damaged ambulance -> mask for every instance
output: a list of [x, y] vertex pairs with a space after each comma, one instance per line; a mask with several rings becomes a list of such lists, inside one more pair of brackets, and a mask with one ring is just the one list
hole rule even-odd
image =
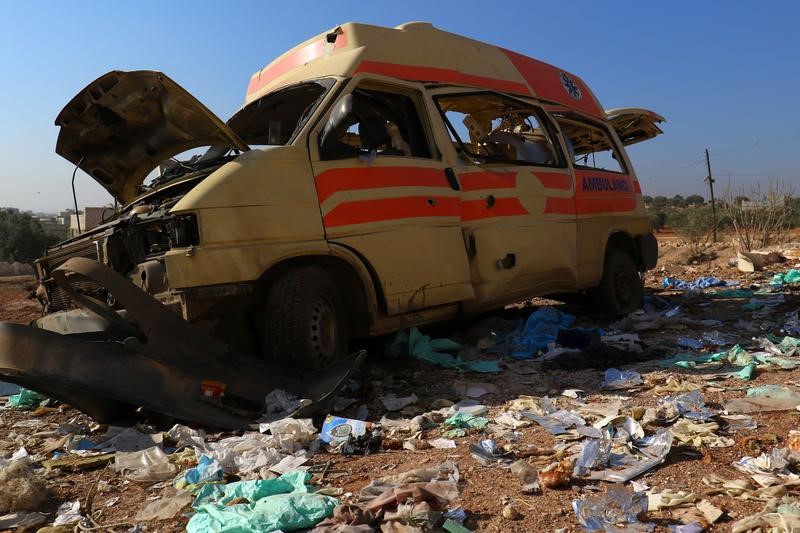
[[[300, 44], [251, 76], [243, 108], [224, 123], [168, 76], [155, 71], [109, 72], [88, 85], [59, 113], [57, 152], [101, 184], [120, 206], [100, 226], [53, 247], [36, 263], [44, 315], [31, 326], [0, 324], [0, 375], [68, 402], [102, 419], [140, 406], [181, 419], [228, 427], [243, 427], [262, 413], [264, 395], [277, 387], [317, 403], [330, 395], [364, 355], [346, 357], [353, 340], [499, 307], [535, 296], [588, 290], [612, 313], [625, 314], [637, 308], [642, 298], [641, 272], [655, 267], [658, 247], [645, 214], [640, 186], [624, 147], [657, 136], [663, 117], [643, 109], [604, 110], [587, 85], [576, 75], [518, 53], [413, 22], [392, 29], [350, 22]], [[194, 149], [192, 158], [175, 158]]]

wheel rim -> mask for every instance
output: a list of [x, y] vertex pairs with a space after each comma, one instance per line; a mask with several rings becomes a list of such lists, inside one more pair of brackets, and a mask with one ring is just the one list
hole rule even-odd
[[312, 349], [318, 363], [328, 362], [334, 360], [337, 354], [337, 349], [336, 316], [333, 308], [326, 299], [320, 299], [314, 304], [312, 312], [310, 327], [310, 337]]

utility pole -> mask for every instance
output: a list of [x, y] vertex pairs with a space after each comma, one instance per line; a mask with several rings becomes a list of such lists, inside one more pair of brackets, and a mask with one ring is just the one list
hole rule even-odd
[[708, 149], [706, 149], [705, 152], [708, 174], [705, 180], [708, 184], [710, 189], [710, 193], [712, 213], [713, 235], [713, 242], [717, 243], [717, 227], [716, 210], [714, 192], [713, 186], [714, 180], [712, 176], [711, 169], [709, 153]]

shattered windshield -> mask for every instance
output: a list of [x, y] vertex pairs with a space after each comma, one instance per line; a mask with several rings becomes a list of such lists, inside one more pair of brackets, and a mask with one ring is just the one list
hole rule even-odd
[[[228, 121], [228, 125], [250, 147], [269, 145], [287, 145], [307, 121], [336, 80], [326, 78], [301, 83], [270, 93], [248, 105], [239, 111]], [[146, 192], [155, 187], [174, 180], [187, 174], [223, 164], [239, 155], [241, 151], [225, 146], [213, 146], [206, 149], [194, 149], [161, 163], [159, 168], [154, 170], [150, 184], [139, 187], [139, 193]]]
[[295, 135], [307, 121], [335, 80], [326, 78], [302, 83], [270, 93], [248, 105], [237, 113], [228, 121], [228, 125], [250, 146], [267, 145], [285, 145], [292, 141]]

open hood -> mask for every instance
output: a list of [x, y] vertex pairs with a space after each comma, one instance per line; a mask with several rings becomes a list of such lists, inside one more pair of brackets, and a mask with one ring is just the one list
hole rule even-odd
[[89, 174], [123, 205], [134, 199], [147, 175], [163, 161], [190, 149], [205, 146], [223, 146], [246, 151], [249, 147], [236, 133], [188, 92], [160, 71], [112, 71], [95, 80], [73, 98], [58, 115], [55, 124], [61, 127], [56, 146], [56, 152]]
[[645, 109], [635, 108], [618, 108], [605, 111], [607, 119], [614, 129], [622, 142], [626, 146], [654, 138], [664, 132], [656, 125], [666, 120], [663, 117], [654, 112]]

